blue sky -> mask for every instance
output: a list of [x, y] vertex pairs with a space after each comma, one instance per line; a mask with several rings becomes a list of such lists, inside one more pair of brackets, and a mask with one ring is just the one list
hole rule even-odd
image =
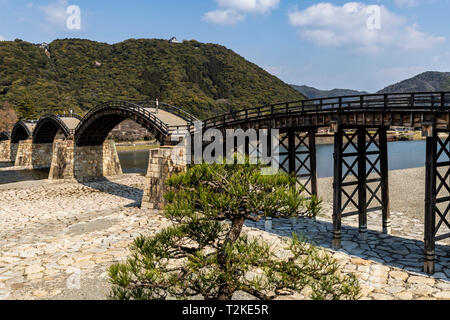
[[[175, 35], [179, 40], [194, 39], [203, 42], [222, 44], [269, 71], [287, 83], [311, 85], [322, 89], [349, 88], [373, 92], [391, 84], [425, 71], [450, 71], [450, 26], [448, 20], [450, 12], [450, 0], [375, 0], [355, 2], [345, 1], [269, 0], [124, 0], [117, 1], [93, 0], [0, 0], [0, 40], [13, 40], [17, 38], [36, 43], [62, 38], [85, 38], [102, 42], [115, 43], [131, 38], [169, 38]], [[71, 16], [66, 11], [71, 4], [80, 7], [81, 29], [68, 29], [67, 21]]]

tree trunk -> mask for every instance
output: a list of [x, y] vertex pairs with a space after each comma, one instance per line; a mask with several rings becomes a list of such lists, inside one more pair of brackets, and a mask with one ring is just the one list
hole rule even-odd
[[[240, 217], [233, 220], [230, 231], [226, 240], [225, 241], [222, 253], [220, 255], [218, 261], [222, 270], [222, 271], [226, 272], [227, 260], [225, 249], [228, 243], [235, 243], [241, 234], [243, 226], [245, 222], [245, 217]], [[218, 300], [224, 300], [226, 301], [231, 300], [234, 293], [234, 291], [229, 283], [223, 283], [219, 288], [218, 296]]]
[[236, 242], [240, 235], [242, 231], [243, 226], [245, 222], [245, 218], [243, 217], [239, 217], [232, 221], [232, 225], [230, 231], [228, 235], [228, 241], [229, 239], [232, 243]]

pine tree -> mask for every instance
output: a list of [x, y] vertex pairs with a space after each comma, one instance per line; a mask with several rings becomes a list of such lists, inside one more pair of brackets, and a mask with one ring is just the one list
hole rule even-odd
[[260, 239], [252, 239], [242, 231], [246, 220], [258, 221], [265, 217], [293, 216], [293, 212], [305, 215], [314, 215], [319, 205], [316, 198], [308, 200], [301, 195], [300, 190], [291, 187], [296, 179], [286, 174], [262, 175], [260, 165], [249, 165], [212, 165], [204, 164], [191, 167], [187, 172], [171, 177], [167, 182], [169, 190], [165, 196], [168, 202], [164, 210], [165, 215], [174, 224], [153, 237], [138, 237], [131, 248], [132, 253], [127, 262], [111, 266], [109, 274], [113, 285], [111, 295], [115, 299], [165, 299], [170, 298], [187, 299], [191, 297], [210, 300], [230, 300], [237, 291], [245, 292], [259, 299], [271, 299], [301, 291], [306, 288], [312, 289], [311, 299], [357, 299], [360, 290], [355, 277], [341, 274], [337, 262], [327, 253], [303, 241], [294, 234], [292, 240], [284, 240], [285, 247], [275, 249], [288, 251], [286, 258], [279, 258], [269, 244]]

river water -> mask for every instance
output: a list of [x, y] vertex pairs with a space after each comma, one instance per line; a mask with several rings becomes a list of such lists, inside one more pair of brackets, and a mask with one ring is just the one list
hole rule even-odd
[[[421, 167], [425, 166], [425, 141], [403, 141], [388, 143], [388, 148], [389, 170], [397, 170]], [[124, 152], [118, 154], [124, 173], [145, 172], [148, 164], [148, 152], [139, 151], [137, 152]], [[332, 177], [333, 173], [333, 145], [317, 145], [317, 164], [318, 176], [319, 178]]]
[[[421, 167], [425, 166], [425, 141], [405, 141], [403, 142], [392, 142], [388, 144], [389, 162], [389, 170], [397, 170]], [[123, 172], [126, 173], [140, 173], [145, 174], [148, 165], [149, 151], [134, 151], [132, 152], [120, 152], [119, 157]], [[6, 171], [0, 170], [0, 184], [32, 180], [39, 180], [48, 178], [48, 170], [38, 170], [20, 171], [10, 170]], [[317, 145], [317, 169], [319, 178], [330, 177], [333, 175], [333, 145]], [[0, 168], [7, 166], [9, 164], [0, 164]]]

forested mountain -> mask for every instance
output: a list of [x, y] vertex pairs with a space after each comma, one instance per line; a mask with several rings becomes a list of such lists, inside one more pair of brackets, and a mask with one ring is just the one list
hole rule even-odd
[[19, 40], [0, 42], [0, 105], [7, 103], [15, 109], [20, 118], [36, 118], [47, 113], [67, 112], [71, 109], [81, 114], [101, 103], [112, 100], [153, 100], [157, 97], [161, 101], [179, 106], [202, 118], [246, 107], [290, 100], [303, 99], [303, 95], [267, 72], [225, 47], [214, 44], [205, 44], [194, 41], [185, 41], [181, 43], [170, 43], [166, 40], [146, 39], [132, 39], [113, 45], [80, 39], [55, 40], [48, 45], [37, 45]]
[[433, 72], [425, 72], [414, 77], [403, 81], [393, 85], [387, 87], [379, 91], [378, 93], [408, 92], [414, 92], [437, 91], [450, 91], [450, 72]]
[[365, 94], [368, 92], [363, 92], [354, 90], [346, 89], [321, 90], [316, 88], [303, 85], [301, 86], [295, 85], [291, 85], [292, 87], [301, 93], [306, 97], [310, 99], [323, 98], [340, 97], [338, 96], [356, 95]]

